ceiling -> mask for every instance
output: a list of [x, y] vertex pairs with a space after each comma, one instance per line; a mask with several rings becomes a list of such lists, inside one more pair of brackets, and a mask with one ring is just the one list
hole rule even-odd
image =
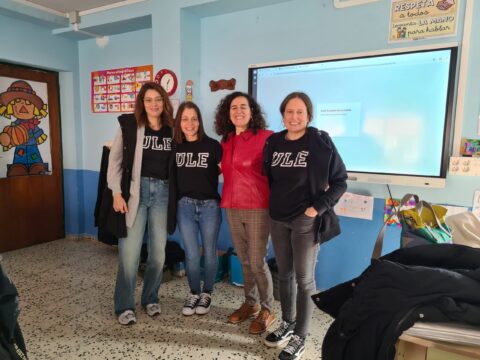
[[[95, 24], [80, 21], [85, 16], [145, 1], [146, 0], [10, 0], [6, 1], [0, 0], [0, 14], [41, 25], [51, 29], [53, 35], [58, 35], [78, 40], [87, 39], [93, 37], [109, 36], [138, 30], [151, 29], [152, 25], [152, 18], [150, 14], [140, 15], [117, 21], [111, 21], [107, 18], [103, 23]], [[219, 0], [217, 1], [205, 1], [197, 5], [188, 6], [189, 11], [201, 17], [215, 16], [236, 11], [240, 11], [285, 2], [293, 0]], [[376, 0], [349, 0], [353, 1], [378, 1]], [[76, 29], [72, 24], [77, 25]]]
[[77, 0], [17, 0], [17, 2], [21, 3], [28, 6], [32, 6], [47, 11], [60, 13], [67, 14], [73, 11], [84, 12], [95, 12], [106, 6], [111, 6], [115, 7], [120, 6], [127, 5], [133, 2], [139, 1], [125, 0]]
[[[151, 15], [135, 16], [126, 19], [115, 21], [109, 21], [96, 25], [90, 25], [82, 24], [81, 20], [84, 16], [133, 4], [142, 2], [146, 0], [12, 0], [4, 1], [0, 0], [0, 14], [46, 27], [52, 30], [52, 34], [67, 37], [78, 40], [87, 39], [92, 37], [107, 36], [138, 30], [151, 28]], [[72, 24], [79, 24], [76, 30]]]

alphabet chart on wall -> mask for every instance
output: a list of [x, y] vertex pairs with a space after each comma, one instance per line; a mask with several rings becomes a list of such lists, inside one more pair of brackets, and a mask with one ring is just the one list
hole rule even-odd
[[148, 81], [152, 81], [153, 77], [153, 65], [147, 65], [143, 66], [97, 71], [91, 73], [91, 100], [92, 112], [97, 113], [122, 112], [133, 112], [136, 96], [143, 83]]

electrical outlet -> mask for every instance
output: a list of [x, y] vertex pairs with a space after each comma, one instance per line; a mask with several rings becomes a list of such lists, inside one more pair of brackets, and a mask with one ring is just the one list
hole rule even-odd
[[480, 176], [480, 158], [466, 157], [451, 157], [449, 165], [449, 172], [451, 175], [470, 176]]

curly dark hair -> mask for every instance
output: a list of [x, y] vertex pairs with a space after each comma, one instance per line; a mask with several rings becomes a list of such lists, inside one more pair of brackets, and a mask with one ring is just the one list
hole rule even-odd
[[214, 127], [215, 125], [215, 132], [222, 137], [222, 141], [226, 141], [230, 133], [235, 132], [235, 127], [230, 119], [230, 106], [233, 100], [238, 97], [245, 97], [248, 101], [251, 112], [251, 118], [247, 128], [251, 129], [255, 135], [259, 129], [265, 129], [267, 125], [260, 106], [253, 97], [246, 93], [237, 91], [228, 95], [222, 99], [216, 109]]

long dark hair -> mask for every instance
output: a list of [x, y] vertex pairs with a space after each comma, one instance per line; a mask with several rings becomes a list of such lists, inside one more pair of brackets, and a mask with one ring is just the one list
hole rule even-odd
[[173, 127], [173, 107], [167, 94], [165, 90], [158, 84], [154, 82], [145, 82], [142, 86], [137, 96], [135, 104], [135, 110], [134, 112], [138, 127], [143, 126], [148, 126], [148, 121], [146, 111], [145, 112], [144, 99], [145, 93], [149, 90], [154, 90], [158, 92], [161, 96], [163, 100], [163, 110], [160, 117], [160, 121], [162, 126], [166, 126]]
[[265, 129], [267, 125], [262, 113], [261, 107], [260, 106], [253, 97], [246, 93], [237, 91], [230, 94], [222, 99], [217, 107], [215, 117], [215, 122], [214, 124], [216, 133], [221, 136], [223, 142], [227, 139], [229, 134], [235, 131], [235, 127], [230, 119], [230, 107], [233, 100], [238, 97], [244, 97], [247, 99], [251, 112], [251, 118], [247, 127], [252, 130], [255, 135], [259, 129]]
[[198, 141], [201, 141], [205, 135], [202, 117], [199, 107], [194, 103], [190, 101], [186, 101], [181, 103], [177, 111], [175, 119], [174, 128], [174, 133], [173, 137], [175, 142], [178, 144], [182, 143], [186, 139], [181, 129], [181, 121], [184, 110], [189, 109], [193, 109], [196, 113], [199, 122], [199, 126], [197, 135]]

